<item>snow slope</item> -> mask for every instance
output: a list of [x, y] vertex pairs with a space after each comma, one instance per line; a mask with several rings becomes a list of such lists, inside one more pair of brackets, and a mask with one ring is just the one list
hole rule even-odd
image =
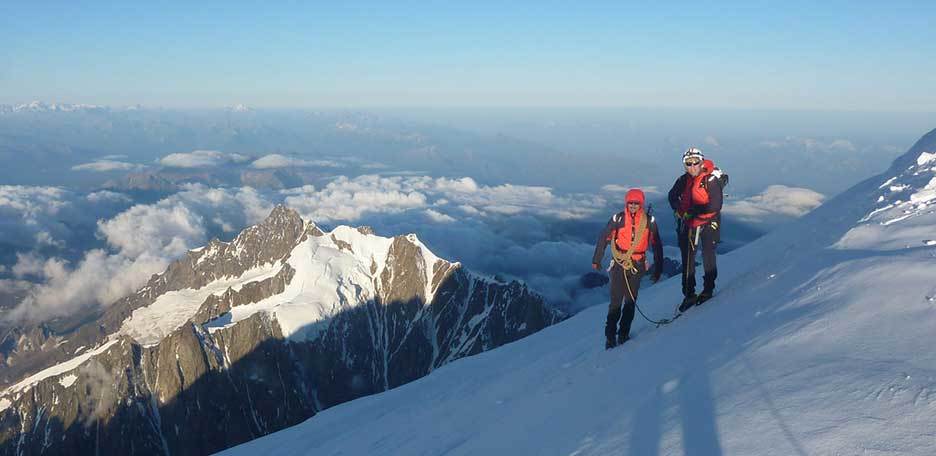
[[[932, 131], [883, 175], [864, 181], [804, 217], [747, 246], [720, 257], [717, 296], [670, 325], [656, 329], [636, 316], [633, 341], [611, 351], [603, 350], [604, 303], [597, 303], [569, 320], [492, 351], [451, 363], [423, 378], [390, 391], [330, 408], [299, 425], [226, 451], [228, 455], [369, 454], [556, 454], [847, 455], [936, 454], [936, 354], [931, 346], [936, 329], [936, 246], [926, 241], [936, 239], [936, 213], [931, 195], [936, 163], [923, 153], [936, 151], [936, 130]], [[667, 316], [681, 297], [678, 277], [642, 291], [638, 304], [650, 316]]]
[[[212, 330], [232, 325], [258, 312], [274, 313], [285, 336], [299, 341], [313, 336], [314, 323], [322, 321], [348, 308], [361, 305], [378, 296], [375, 279], [386, 269], [389, 252], [393, 239], [362, 233], [348, 226], [340, 226], [322, 236], [313, 236], [298, 244], [289, 254], [287, 260], [262, 264], [236, 277], [222, 278], [197, 289], [186, 288], [165, 293], [148, 306], [136, 309], [112, 338], [128, 335], [145, 346], [155, 345], [195, 316], [206, 299], [211, 295], [220, 296], [230, 289], [237, 291], [247, 284], [270, 278], [280, 273], [287, 263], [295, 272], [295, 279], [291, 281], [283, 292], [254, 303], [233, 308], [230, 313], [209, 323], [207, 327]], [[422, 272], [428, 275], [424, 282], [432, 284], [433, 265], [440, 260], [414, 235], [410, 234], [407, 239], [419, 248], [422, 255]], [[424, 292], [427, 302], [431, 301], [434, 291], [429, 284]]]

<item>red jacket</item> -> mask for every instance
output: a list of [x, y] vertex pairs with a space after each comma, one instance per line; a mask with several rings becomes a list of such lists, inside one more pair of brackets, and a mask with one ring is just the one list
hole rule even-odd
[[691, 217], [687, 225], [692, 229], [718, 219], [722, 206], [722, 190], [718, 180], [712, 173], [715, 169], [714, 163], [708, 159], [703, 161], [702, 170], [698, 176], [694, 177], [686, 173], [677, 180], [669, 193], [669, 202], [674, 211], [681, 213], [689, 213]]

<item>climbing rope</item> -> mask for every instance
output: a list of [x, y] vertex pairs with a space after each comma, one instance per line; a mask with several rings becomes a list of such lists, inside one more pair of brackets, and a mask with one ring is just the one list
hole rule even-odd
[[[674, 316], [671, 318], [664, 318], [659, 320], [655, 320], [651, 319], [645, 315], [637, 304], [636, 298], [630, 286], [626, 276], [627, 271], [624, 271], [624, 279], [625, 285], [632, 301], [635, 307], [642, 317], [649, 322], [657, 327], [672, 323], [674, 321], [679, 318], [682, 314], [678, 312], [674, 311]], [[636, 268], [635, 271], [636, 274]]]

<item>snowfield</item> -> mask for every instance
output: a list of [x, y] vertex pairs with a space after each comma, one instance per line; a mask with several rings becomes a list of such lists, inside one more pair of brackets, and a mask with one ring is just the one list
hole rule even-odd
[[[667, 326], [656, 328], [636, 316], [632, 341], [608, 352], [602, 348], [606, 302], [598, 302], [569, 320], [492, 351], [451, 363], [423, 378], [384, 393], [359, 399], [327, 410], [301, 424], [223, 452], [228, 455], [404, 455], [554, 454], [559, 455], [655, 454], [742, 455], [936, 455], [936, 255], [936, 202], [930, 196], [934, 188], [936, 129], [881, 175], [863, 182], [796, 221], [720, 258], [716, 297]], [[678, 276], [642, 291], [638, 304], [651, 317], [668, 317], [681, 298]]]

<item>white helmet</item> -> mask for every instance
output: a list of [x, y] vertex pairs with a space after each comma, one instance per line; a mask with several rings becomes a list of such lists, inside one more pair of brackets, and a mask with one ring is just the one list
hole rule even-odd
[[682, 159], [684, 162], [690, 159], [704, 160], [704, 156], [702, 150], [696, 147], [689, 147], [684, 153]]

